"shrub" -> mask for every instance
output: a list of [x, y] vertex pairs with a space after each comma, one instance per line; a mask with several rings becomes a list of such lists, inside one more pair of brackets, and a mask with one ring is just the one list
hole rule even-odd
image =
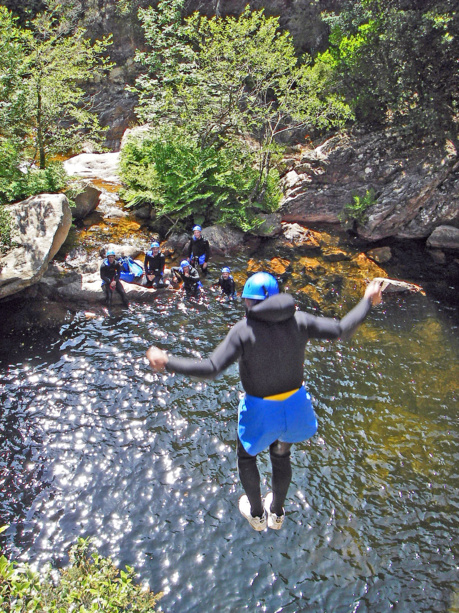
[[12, 237], [11, 216], [9, 212], [2, 206], [0, 206], [0, 254], [5, 254], [13, 245]]
[[223, 147], [213, 146], [202, 148], [189, 136], [177, 129], [163, 128], [161, 133], [150, 134], [142, 139], [131, 139], [123, 149], [121, 157], [121, 174], [126, 187], [120, 195], [132, 207], [150, 204], [158, 217], [167, 217], [173, 224], [192, 216], [195, 222], [218, 223], [228, 223], [248, 232], [259, 224], [257, 216], [259, 212], [271, 212], [277, 208], [280, 200], [279, 179], [276, 171], [272, 170], [269, 175], [263, 196], [254, 201], [253, 194], [257, 193], [259, 174], [255, 168], [249, 151], [244, 151], [238, 142]]
[[67, 175], [61, 162], [51, 162], [46, 169], [30, 168], [21, 168], [21, 160], [19, 147], [12, 140], [8, 141], [0, 137], [0, 204], [4, 204], [22, 200], [30, 196], [41, 193], [56, 193], [63, 189], [66, 183]]
[[374, 189], [370, 188], [363, 197], [356, 195], [353, 196], [353, 201], [345, 205], [342, 211], [338, 217], [343, 226], [349, 228], [353, 227], [355, 223], [362, 224], [366, 221], [368, 209], [376, 203], [376, 199]]
[[17, 565], [7, 560], [4, 555], [0, 557], [0, 610], [5, 613], [33, 611], [56, 612], [78, 611], [82, 613], [94, 611], [103, 611], [107, 613], [115, 613], [129, 611], [133, 613], [153, 613], [156, 605], [162, 594], [155, 594], [133, 583], [135, 574], [133, 569], [127, 566], [125, 571], [117, 569], [109, 558], [102, 557], [95, 551], [91, 551], [90, 539], [79, 538], [76, 544], [70, 549], [70, 567], [60, 571], [57, 579], [53, 580], [50, 569], [44, 578], [32, 571], [28, 565]]

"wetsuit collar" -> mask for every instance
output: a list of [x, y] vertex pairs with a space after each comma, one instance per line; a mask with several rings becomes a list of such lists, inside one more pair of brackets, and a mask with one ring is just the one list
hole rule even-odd
[[248, 319], [269, 322], [277, 322], [284, 321], [291, 318], [295, 312], [295, 303], [293, 297], [288, 294], [282, 293], [271, 297], [257, 304], [248, 310], [247, 315]]

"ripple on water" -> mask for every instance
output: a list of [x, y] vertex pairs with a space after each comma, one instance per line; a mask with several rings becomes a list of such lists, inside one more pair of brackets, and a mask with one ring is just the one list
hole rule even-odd
[[[226, 309], [209, 298], [204, 305], [186, 305], [174, 295], [165, 295], [150, 305], [137, 305], [117, 315], [90, 319], [78, 318], [61, 328], [58, 350], [29, 360], [22, 358], [1, 376], [2, 409], [1, 473], [5, 487], [0, 498], [2, 516], [12, 523], [6, 545], [18, 557], [39, 564], [45, 561], [65, 562], [67, 549], [79, 535], [93, 535], [102, 553], [111, 555], [119, 564], [132, 564], [153, 590], [167, 592], [160, 604], [165, 611], [330, 611], [444, 611], [455, 598], [458, 512], [457, 468], [459, 437], [455, 404], [458, 378], [457, 341], [433, 305], [414, 297], [389, 302], [373, 314], [350, 343], [310, 343], [305, 360], [305, 377], [319, 417], [319, 435], [293, 447], [293, 481], [289, 493], [285, 529], [258, 534], [250, 530], [236, 510], [241, 490], [236, 472], [235, 435], [239, 380], [235, 365], [214, 382], [201, 382], [166, 373], [151, 374], [144, 359], [145, 349], [153, 342], [178, 355], [206, 355], [242, 315], [242, 304]], [[259, 463], [264, 491], [269, 487], [269, 457], [263, 453]]]

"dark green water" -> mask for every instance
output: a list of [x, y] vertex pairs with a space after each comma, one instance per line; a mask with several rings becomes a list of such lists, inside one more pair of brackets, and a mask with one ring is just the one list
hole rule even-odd
[[[163, 291], [152, 304], [133, 304], [128, 311], [116, 307], [111, 315], [98, 308], [90, 319], [82, 312], [54, 330], [27, 329], [3, 338], [0, 349], [1, 523], [11, 524], [1, 541], [10, 555], [39, 565], [43, 562], [66, 563], [66, 551], [79, 535], [92, 535], [101, 552], [122, 565], [131, 564], [154, 591], [165, 591], [160, 609], [170, 612], [307, 611], [315, 612], [458, 611], [459, 443], [457, 408], [459, 365], [458, 318], [454, 308], [420, 294], [387, 297], [349, 343], [310, 343], [305, 358], [305, 381], [312, 395], [319, 422], [319, 434], [293, 449], [293, 478], [286, 507], [287, 517], [282, 530], [256, 534], [239, 514], [236, 506], [242, 491], [237, 478], [235, 447], [236, 415], [240, 386], [236, 365], [212, 383], [150, 372], [143, 354], [152, 342], [178, 355], [206, 356], [243, 314], [242, 304], [220, 305], [209, 290], [202, 305], [186, 303], [175, 293]], [[327, 310], [343, 315], [359, 297], [336, 292]], [[260, 455], [264, 491], [270, 486], [268, 455]], [[245, 270], [246, 260], [236, 260], [234, 269]], [[300, 308], [310, 308], [299, 293]]]

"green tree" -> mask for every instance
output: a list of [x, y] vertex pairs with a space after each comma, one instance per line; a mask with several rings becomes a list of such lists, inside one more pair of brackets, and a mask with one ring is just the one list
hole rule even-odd
[[161, 0], [156, 7], [139, 11], [150, 50], [136, 55], [145, 71], [137, 80], [135, 90], [139, 97], [138, 116], [141, 121], [157, 126], [165, 122], [178, 126], [189, 133], [201, 149], [231, 147], [252, 150], [252, 164], [257, 172], [257, 178], [247, 199], [247, 206], [263, 204], [270, 180], [272, 167], [278, 157], [283, 135], [289, 132], [317, 126], [324, 130], [344, 125], [351, 116], [350, 110], [337, 95], [317, 86], [317, 73], [312, 73], [308, 57], [296, 58], [291, 35], [280, 30], [278, 18], [265, 16], [263, 11], [251, 12], [248, 7], [239, 18], [208, 18], [195, 14], [182, 21], [183, 0]]
[[45, 168], [47, 156], [78, 148], [83, 139], [97, 144], [101, 140], [104, 130], [100, 127], [92, 99], [83, 88], [89, 81], [102, 77], [109, 65], [107, 59], [103, 55], [110, 41], [106, 39], [92, 43], [87, 37], [85, 30], [81, 28], [69, 31], [69, 23], [57, 21], [53, 14], [44, 13], [34, 19], [26, 47], [28, 68], [28, 95], [27, 116], [33, 150], [33, 159], [38, 158], [40, 168]]
[[416, 3], [408, 3], [401, 0], [361, 0], [357, 2], [346, 0], [343, 4], [339, 15], [330, 14], [325, 17], [330, 26], [330, 48], [318, 59], [334, 71], [335, 89], [343, 94], [355, 110], [358, 121], [373, 125], [395, 125], [417, 138], [428, 136], [443, 139], [447, 137], [458, 145], [459, 83], [459, 12], [453, 0], [428, 0]]
[[107, 59], [103, 56], [110, 41], [106, 39], [92, 43], [88, 38], [84, 29], [73, 27], [72, 21], [63, 16], [58, 19], [54, 12], [40, 14], [30, 23], [27, 29], [18, 28], [11, 14], [0, 6], [0, 47], [3, 51], [0, 61], [0, 101], [5, 103], [0, 106], [0, 128], [2, 136], [21, 142], [24, 157], [29, 163], [38, 162], [40, 168], [46, 168], [47, 156], [77, 148], [83, 140], [99, 143], [105, 130], [100, 128], [92, 99], [83, 88], [89, 81], [102, 77], [109, 65]]

